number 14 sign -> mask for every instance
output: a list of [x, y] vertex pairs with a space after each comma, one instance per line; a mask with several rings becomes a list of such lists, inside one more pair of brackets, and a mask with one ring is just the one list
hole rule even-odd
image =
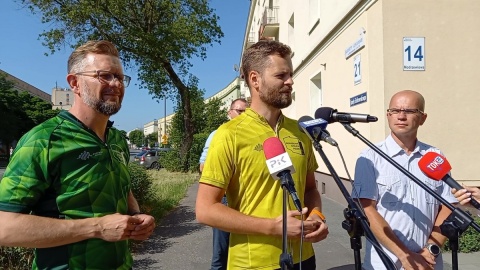
[[425, 37], [403, 37], [403, 70], [412, 71], [425, 71]]

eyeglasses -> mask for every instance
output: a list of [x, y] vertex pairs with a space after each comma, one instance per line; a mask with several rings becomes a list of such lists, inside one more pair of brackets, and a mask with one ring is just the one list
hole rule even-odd
[[406, 115], [410, 115], [414, 114], [419, 113], [423, 115], [424, 113], [424, 112], [418, 109], [402, 109], [390, 108], [392, 109], [387, 109], [387, 112], [390, 114], [394, 115], [398, 114], [402, 112], [406, 114]]
[[239, 114], [243, 113], [244, 111], [245, 113], [245, 110], [237, 109], [230, 109], [230, 111], [234, 110], [235, 111]]
[[[87, 71], [75, 73], [74, 75], [79, 75], [93, 77], [98, 79], [100, 83], [107, 84], [111, 83], [115, 78], [120, 83], [124, 85], [124, 87], [128, 87], [129, 84], [131, 80], [131, 77], [127, 75], [121, 75], [112, 73], [108, 71], [99, 70], [95, 70], [93, 71]], [[89, 74], [87, 73], [96, 73], [94, 74]]]

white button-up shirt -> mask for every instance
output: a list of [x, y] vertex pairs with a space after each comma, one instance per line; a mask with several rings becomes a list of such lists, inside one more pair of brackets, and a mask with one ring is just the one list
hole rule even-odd
[[[439, 210], [440, 202], [378, 154], [369, 148], [361, 152], [356, 164], [354, 186], [351, 197], [371, 199], [377, 201], [377, 210], [390, 226], [395, 234], [405, 245], [411, 251], [418, 252], [424, 247], [431, 234], [435, 220]], [[393, 139], [390, 134], [385, 140], [376, 146], [404, 168], [425, 184], [433, 191], [451, 203], [457, 203], [456, 199], [451, 193], [450, 187], [443, 182], [431, 179], [421, 172], [418, 166], [418, 162], [425, 153], [434, 151], [441, 154], [440, 150], [417, 140], [416, 148], [409, 156]], [[365, 257], [363, 269], [386, 269], [383, 263], [371, 243], [367, 240]], [[383, 248], [400, 270], [401, 264], [399, 259], [385, 248]], [[443, 270], [443, 261], [441, 255], [436, 258], [435, 270]]]

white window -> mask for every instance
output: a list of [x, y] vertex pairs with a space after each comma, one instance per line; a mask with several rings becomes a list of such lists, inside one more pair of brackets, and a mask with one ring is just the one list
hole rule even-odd
[[322, 95], [321, 76], [321, 72], [319, 72], [319, 73], [312, 77], [310, 81], [310, 101], [311, 99], [310, 106], [310, 114], [314, 114], [317, 109], [322, 106]]

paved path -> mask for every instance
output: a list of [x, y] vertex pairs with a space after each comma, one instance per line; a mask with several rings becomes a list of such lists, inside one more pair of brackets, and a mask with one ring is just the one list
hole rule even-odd
[[[164, 269], [195, 270], [200, 269], [205, 270], [209, 269], [212, 250], [212, 228], [196, 223], [194, 210], [195, 200], [199, 182], [195, 182], [188, 190], [187, 195], [176, 209], [164, 218], [158, 225], [152, 238], [144, 243], [138, 253], [134, 255], [134, 269]], [[323, 207], [329, 226], [330, 233], [327, 239], [314, 245], [318, 270], [346, 270], [355, 269], [354, 254], [350, 246], [350, 239], [346, 231], [340, 226], [344, 219], [343, 212], [344, 206], [330, 199], [323, 197]], [[480, 263], [480, 253], [468, 254], [459, 253], [459, 270], [478, 270]], [[445, 270], [451, 270], [451, 253], [444, 254]], [[360, 253], [363, 260], [364, 248]], [[362, 237], [364, 247], [364, 238]]]

